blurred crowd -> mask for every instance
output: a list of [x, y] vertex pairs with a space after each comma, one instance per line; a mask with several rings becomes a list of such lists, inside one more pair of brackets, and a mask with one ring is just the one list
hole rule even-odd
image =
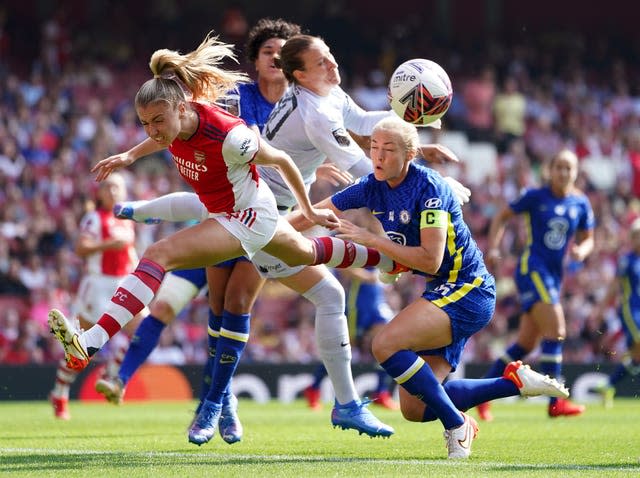
[[[489, 40], [475, 47], [421, 43], [420, 24], [390, 25], [372, 48], [373, 34], [362, 26], [361, 41], [347, 49], [337, 36], [349, 18], [317, 17], [309, 32], [325, 37], [344, 71], [343, 87], [364, 109], [387, 109], [386, 81], [396, 65], [408, 58], [425, 57], [437, 61], [449, 72], [454, 88], [454, 101], [444, 120], [443, 130], [428, 137], [435, 142], [455, 132], [471, 144], [490, 144], [495, 152], [495, 168], [478, 183], [472, 173], [480, 165], [461, 156], [461, 166], [453, 168], [455, 177], [472, 188], [472, 202], [464, 207], [465, 218], [482, 249], [493, 213], [506, 201], [514, 199], [524, 187], [542, 184], [545, 162], [564, 145], [578, 153], [582, 168], [579, 184], [591, 200], [597, 219], [595, 251], [584, 264], [567, 263], [563, 299], [568, 327], [564, 361], [586, 363], [611, 359], [619, 347], [615, 311], [610, 310], [604, 329], [593, 324], [593, 305], [601, 298], [614, 273], [617, 255], [627, 247], [628, 226], [640, 213], [640, 75], [638, 63], [612, 39], [571, 33], [537, 34], [509, 44]], [[18, 38], [12, 38], [5, 11], [0, 11], [0, 364], [52, 363], [63, 354], [46, 327], [47, 312], [52, 306], [68, 312], [84, 266], [73, 252], [79, 221], [93, 199], [96, 184], [89, 170], [96, 161], [129, 148], [145, 137], [131, 104], [136, 90], [149, 75], [144, 58], [121, 46], [117, 29], [105, 38], [98, 53], [85, 44], [77, 55], [68, 20], [61, 12], [38, 25], [39, 35], [34, 58], [25, 58], [21, 64], [7, 59]], [[243, 361], [310, 362], [317, 359], [313, 334], [314, 307], [277, 283], [267, 283], [254, 310], [251, 339]], [[525, 240], [522, 228], [514, 224], [503, 241], [503, 261], [496, 274], [499, 296], [495, 319], [467, 345], [466, 361], [489, 362], [512, 341], [519, 311], [512, 273]], [[198, 298], [164, 333], [162, 344], [151, 358], [156, 362], [203, 363], [206, 356], [206, 299]], [[126, 174], [131, 199], [145, 199], [186, 188], [167, 155], [140, 160]], [[223, 38], [240, 46], [251, 23], [239, 9], [228, 9], [216, 26]], [[387, 291], [389, 303], [396, 311], [423, 291], [422, 281], [407, 274]], [[138, 248], [142, 251], [150, 243], [184, 224], [137, 225]], [[317, 200], [333, 192], [331, 185], [318, 183], [311, 192]], [[366, 360], [366, 350], [355, 356]], [[152, 49], [169, 46], [158, 42]]]

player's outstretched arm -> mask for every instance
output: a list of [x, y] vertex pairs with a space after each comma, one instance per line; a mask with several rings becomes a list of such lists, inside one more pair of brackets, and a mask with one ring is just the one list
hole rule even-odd
[[113, 172], [123, 167], [126, 167], [132, 164], [141, 157], [160, 151], [165, 148], [150, 138], [147, 139], [125, 152], [114, 155], [99, 161], [91, 170], [91, 172], [97, 172], [96, 180], [101, 181], [107, 178]]

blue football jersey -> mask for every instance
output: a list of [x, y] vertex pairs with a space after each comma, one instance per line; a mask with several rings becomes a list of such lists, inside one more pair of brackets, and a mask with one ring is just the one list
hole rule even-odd
[[238, 89], [240, 98], [239, 101], [239, 115], [245, 122], [249, 126], [256, 125], [262, 133], [265, 124], [275, 105], [268, 102], [260, 92], [256, 82], [239, 84]]
[[631, 315], [631, 311], [640, 310], [640, 255], [633, 252], [629, 252], [621, 257], [618, 263], [617, 275], [620, 279], [622, 284], [622, 296], [621, 307], [623, 315], [627, 314]]
[[570, 241], [575, 234], [577, 230], [589, 230], [594, 228], [594, 215], [590, 204], [585, 194], [572, 194], [566, 197], [555, 197], [548, 186], [528, 190], [519, 198], [509, 205], [515, 213], [524, 215], [526, 222], [527, 243], [520, 260], [522, 269], [525, 274], [529, 265], [539, 261], [543, 263], [549, 271], [557, 277], [562, 277], [563, 259]]
[[[442, 264], [434, 278], [433, 285], [446, 282], [472, 282], [478, 276], [490, 276], [484, 264], [482, 254], [472, 237], [463, 217], [462, 210], [454, 193], [438, 172], [411, 162], [406, 179], [395, 188], [390, 188], [386, 181], [377, 181], [372, 173], [360, 179], [354, 184], [332, 196], [332, 202], [340, 211], [365, 207], [378, 219], [389, 238], [399, 244], [413, 247], [420, 246], [420, 232], [423, 227], [428, 227], [441, 217], [446, 217], [447, 238]], [[429, 275], [420, 271], [413, 271], [417, 274]]]

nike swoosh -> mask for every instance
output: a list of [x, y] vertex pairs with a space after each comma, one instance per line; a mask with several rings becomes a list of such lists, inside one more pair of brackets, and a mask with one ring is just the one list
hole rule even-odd
[[222, 364], [230, 364], [235, 363], [235, 359], [220, 359], [219, 363]]
[[508, 374], [510, 379], [515, 383], [518, 388], [522, 388], [524, 385], [517, 374], [517, 373], [513, 372], [513, 371]]
[[471, 427], [465, 420], [465, 435], [463, 439], [462, 440], [458, 440], [459, 445], [463, 448], [467, 449], [470, 447], [471, 441], [471, 436], [470, 431]]
[[384, 211], [379, 211], [373, 210], [372, 213], [374, 216], [384, 214]]
[[339, 344], [342, 346], [340, 347], [345, 347], [349, 345], [348, 341], [347, 343], [343, 343]]
[[85, 360], [89, 358], [87, 354], [79, 342], [77, 334], [72, 337], [72, 341], [71, 341], [73, 345], [81, 354], [83, 359], [85, 359]]

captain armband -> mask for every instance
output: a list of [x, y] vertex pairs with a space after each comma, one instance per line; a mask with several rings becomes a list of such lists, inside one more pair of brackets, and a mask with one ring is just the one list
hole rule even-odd
[[421, 213], [420, 225], [420, 229], [427, 228], [443, 228], [447, 227], [448, 223], [448, 219], [449, 215], [447, 211], [441, 210], [423, 210]]

